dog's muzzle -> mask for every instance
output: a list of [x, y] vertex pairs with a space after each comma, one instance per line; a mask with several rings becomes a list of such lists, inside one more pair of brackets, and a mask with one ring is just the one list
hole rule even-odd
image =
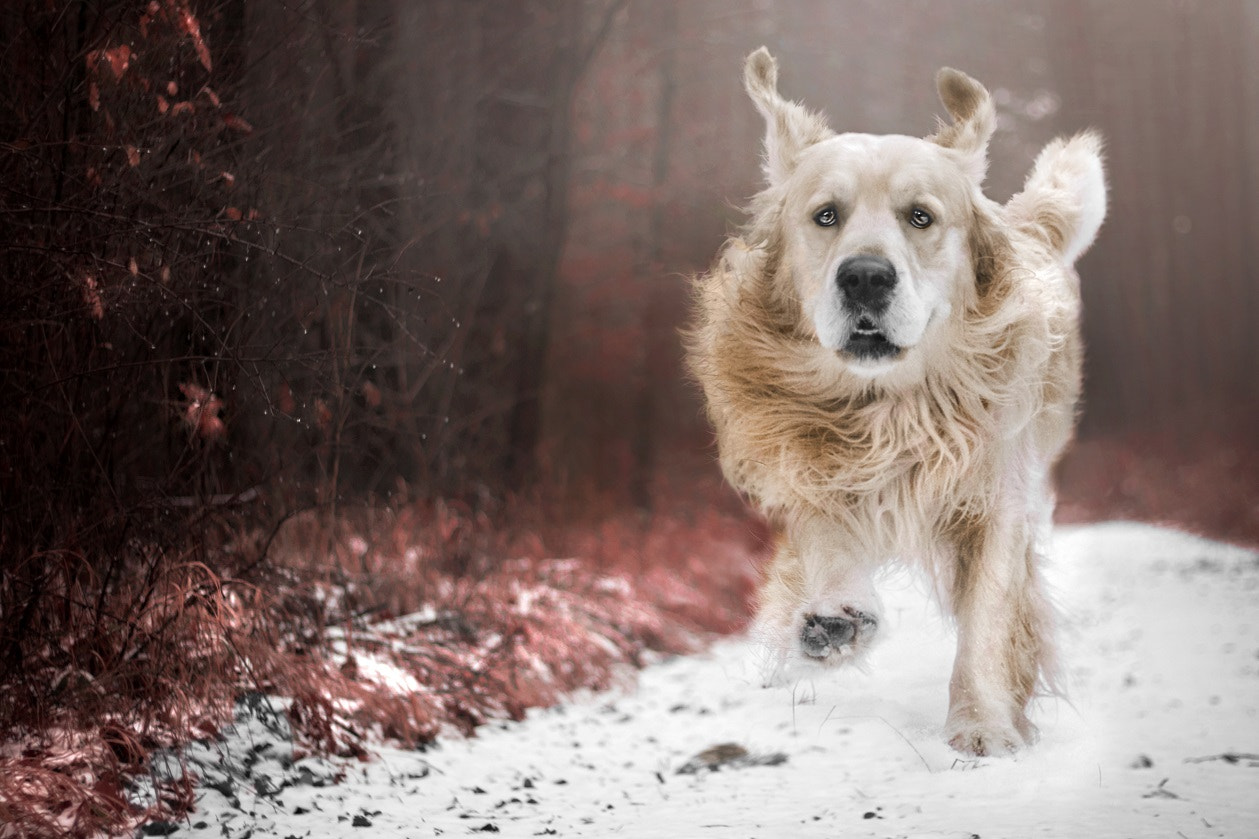
[[874, 361], [892, 358], [901, 353], [901, 348], [889, 340], [883, 329], [881, 322], [897, 283], [897, 272], [891, 262], [883, 257], [871, 255], [859, 255], [844, 259], [837, 272], [837, 283], [843, 298], [845, 307], [853, 318], [853, 326], [843, 346], [844, 352], [857, 359]]

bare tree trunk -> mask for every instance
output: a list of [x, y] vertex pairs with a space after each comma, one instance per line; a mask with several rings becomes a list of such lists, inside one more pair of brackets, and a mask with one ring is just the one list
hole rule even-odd
[[638, 509], [647, 512], [652, 510], [651, 484], [653, 475], [657, 428], [654, 422], [658, 392], [666, 383], [661, 374], [668, 375], [671, 354], [667, 337], [660, 334], [660, 324], [669, 324], [672, 319], [668, 306], [670, 296], [662, 285], [664, 281], [664, 248], [666, 200], [664, 194], [672, 151], [673, 133], [673, 108], [677, 90], [675, 71], [678, 45], [675, 36], [678, 20], [677, 4], [667, 1], [657, 4], [652, 18], [664, 35], [658, 57], [655, 126], [656, 138], [651, 171], [651, 202], [645, 246], [642, 251], [637, 273], [643, 280], [648, 299], [640, 314], [641, 353], [640, 383], [636, 396], [631, 447], [633, 462], [630, 480], [630, 500]]
[[546, 356], [549, 321], [557, 265], [567, 229], [567, 198], [570, 162], [571, 98], [580, 70], [580, 35], [582, 27], [582, 4], [562, 2], [553, 33], [555, 50], [549, 66], [529, 85], [528, 94], [539, 97], [538, 121], [545, 123], [544, 157], [534, 177], [539, 195], [540, 217], [532, 230], [515, 229], [515, 240], [504, 251], [509, 267], [525, 269], [515, 276], [516, 271], [491, 273], [491, 290], [504, 281], [522, 286], [525, 295], [520, 308], [519, 349], [514, 360], [516, 372], [514, 384], [515, 400], [507, 431], [507, 474], [510, 485], [519, 490], [536, 480], [537, 454], [541, 423], [540, 397]]

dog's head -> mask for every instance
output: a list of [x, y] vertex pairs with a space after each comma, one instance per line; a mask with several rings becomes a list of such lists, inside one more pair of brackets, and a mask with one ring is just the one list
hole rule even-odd
[[972, 242], [976, 207], [987, 164], [987, 145], [995, 126], [995, 112], [988, 93], [979, 83], [959, 71], [944, 69], [936, 77], [940, 96], [953, 121], [927, 139], [896, 135], [834, 134], [818, 116], [778, 95], [776, 62], [763, 47], [747, 58], [745, 88], [766, 120], [765, 171], [768, 183], [763, 203], [773, 208], [782, 272], [819, 344], [834, 352], [848, 369], [864, 377], [883, 376], [921, 353], [946, 330], [951, 314], [974, 301], [976, 283]]

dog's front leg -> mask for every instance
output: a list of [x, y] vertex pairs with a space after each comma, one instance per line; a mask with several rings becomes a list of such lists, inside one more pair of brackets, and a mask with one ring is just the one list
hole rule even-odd
[[834, 666], [861, 659], [873, 643], [881, 618], [881, 605], [873, 585], [873, 573], [878, 564], [865, 555], [840, 526], [823, 518], [794, 521], [778, 533], [776, 551], [759, 591], [757, 615], [752, 633], [765, 643], [769, 654], [764, 674], [766, 683], [778, 682], [794, 664], [811, 663]]
[[998, 523], [969, 520], [957, 532], [955, 573], [952, 585], [952, 605], [958, 628], [958, 646], [950, 687], [950, 700], [946, 734], [951, 745], [960, 752], [977, 755], [1008, 754], [1036, 737], [1036, 730], [1025, 714], [1051, 650], [1051, 611], [1043, 592], [1034, 543], [1034, 525], [1028, 522]]

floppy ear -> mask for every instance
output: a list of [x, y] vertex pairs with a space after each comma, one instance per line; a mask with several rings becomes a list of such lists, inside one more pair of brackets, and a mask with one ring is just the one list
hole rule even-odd
[[970, 245], [981, 312], [989, 313], [1004, 301], [1013, 288], [1012, 278], [1014, 273], [1011, 269], [1013, 249], [1004, 225], [994, 216], [993, 212], [978, 204], [974, 210], [974, 216], [970, 231]]
[[807, 110], [799, 104], [783, 99], [777, 89], [777, 63], [767, 49], [763, 46], [748, 56], [745, 64], [744, 83], [749, 96], [766, 121], [764, 172], [770, 185], [781, 183], [793, 170], [801, 152], [811, 145], [833, 135], [822, 117]]
[[996, 113], [989, 93], [980, 83], [960, 71], [945, 67], [937, 73], [936, 80], [940, 98], [953, 120], [951, 125], [942, 125], [930, 139], [941, 146], [957, 151], [963, 168], [977, 185], [983, 182], [987, 168], [987, 146], [996, 126]]

